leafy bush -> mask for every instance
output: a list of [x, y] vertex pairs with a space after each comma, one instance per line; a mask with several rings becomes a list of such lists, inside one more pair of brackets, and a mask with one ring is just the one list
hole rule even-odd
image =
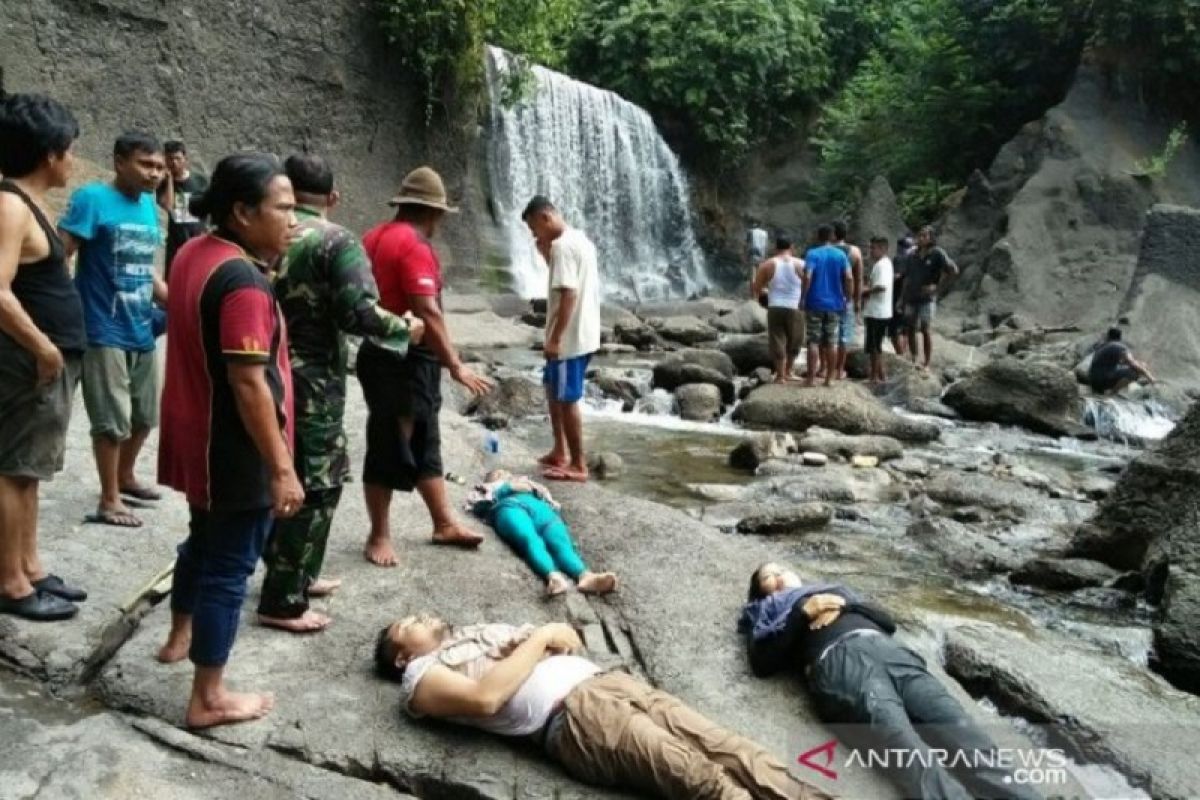
[[1138, 162], [1134, 165], [1133, 174], [1153, 178], [1161, 178], [1166, 172], [1167, 167], [1187, 141], [1187, 123], [1179, 123], [1170, 133], [1161, 153]]
[[377, 0], [383, 28], [404, 66], [422, 78], [427, 124], [431, 124], [435, 110], [450, 92], [458, 90], [469, 95], [481, 87], [484, 45], [490, 43], [509, 49], [525, 59], [552, 67], [561, 65], [581, 0]]
[[583, 5], [569, 62], [573, 74], [615, 91], [647, 108], [691, 163], [719, 173], [723, 166], [734, 166], [756, 144], [787, 129], [792, 114], [812, 105], [828, 84], [831, 72], [817, 4], [803, 0], [590, 0]]

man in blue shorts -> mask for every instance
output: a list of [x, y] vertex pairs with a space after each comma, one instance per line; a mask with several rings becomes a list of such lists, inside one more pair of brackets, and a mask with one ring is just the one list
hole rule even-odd
[[555, 480], [587, 481], [588, 473], [583, 447], [583, 423], [578, 401], [582, 400], [585, 375], [589, 361], [600, 345], [600, 300], [596, 248], [584, 233], [568, 226], [551, 201], [543, 196], [534, 196], [521, 215], [535, 238], [538, 252], [549, 268], [548, 301], [544, 354], [546, 361], [544, 379], [554, 436], [553, 449], [538, 461], [546, 468], [545, 478]]
[[853, 272], [850, 260], [842, 250], [831, 244], [834, 229], [829, 225], [821, 225], [817, 233], [817, 246], [808, 251], [805, 258], [806, 265], [803, 292], [807, 320], [808, 348], [805, 387], [814, 386], [818, 356], [826, 367], [824, 374], [826, 386], [831, 386], [836, 375], [835, 346], [838, 341], [842, 317], [848, 306], [853, 309], [851, 298], [854, 286]]

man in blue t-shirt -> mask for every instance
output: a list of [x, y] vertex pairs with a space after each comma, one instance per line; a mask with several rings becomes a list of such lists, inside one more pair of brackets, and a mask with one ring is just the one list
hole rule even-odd
[[[853, 291], [853, 273], [850, 260], [844, 252], [831, 244], [833, 230], [831, 225], [821, 225], [817, 232], [817, 246], [809, 250], [805, 257], [804, 293], [808, 336], [808, 348], [805, 387], [814, 386], [818, 356], [825, 365], [834, 366], [835, 345], [838, 340], [841, 318]], [[827, 368], [825, 372], [825, 386], [832, 385], [837, 369]]]
[[110, 183], [97, 182], [83, 186], [73, 194], [66, 212], [58, 225], [69, 256], [78, 251], [75, 279], [83, 304], [88, 346], [83, 358], [82, 379], [84, 401], [89, 417], [102, 495], [93, 521], [125, 527], [139, 527], [142, 523], [122, 501], [122, 494], [141, 501], [156, 500], [161, 496], [152, 486], [139, 483], [134, 474], [135, 461], [148, 435], [158, 420], [158, 380], [153, 323], [153, 302], [166, 305], [166, 286], [155, 270], [155, 253], [162, 240], [153, 193], [166, 171], [163, 150], [157, 139], [144, 133], [124, 133], [114, 144], [114, 180]]

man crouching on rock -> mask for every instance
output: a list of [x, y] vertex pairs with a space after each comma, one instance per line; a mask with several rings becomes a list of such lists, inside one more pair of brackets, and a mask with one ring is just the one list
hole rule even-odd
[[[752, 573], [748, 597], [737, 626], [746, 637], [752, 671], [762, 678], [789, 668], [802, 668], [822, 722], [845, 727], [838, 736], [853, 747], [860, 746], [885, 756], [898, 752], [897, 765], [889, 776], [902, 788], [905, 797], [946, 800], [968, 800], [973, 797], [1039, 800], [1037, 792], [1014, 781], [1012, 775], [1000, 765], [994, 744], [927, 668], [922, 657], [891, 638], [897, 627], [888, 612], [837, 584], [804, 585], [796, 572], [778, 564], [766, 563]], [[952, 775], [934, 754], [938, 752], [951, 755]]]
[[788, 800], [828, 797], [791, 776], [783, 765], [755, 743], [719, 727], [668, 694], [621, 672], [607, 672], [579, 654], [582, 642], [569, 624], [553, 623], [538, 627], [489, 624], [455, 629], [436, 617], [418, 614], [391, 623], [380, 632], [374, 653], [378, 674], [401, 684], [401, 705], [412, 717], [434, 717], [505, 736], [529, 739], [577, 779], [593, 785], [644, 791], [673, 800]]

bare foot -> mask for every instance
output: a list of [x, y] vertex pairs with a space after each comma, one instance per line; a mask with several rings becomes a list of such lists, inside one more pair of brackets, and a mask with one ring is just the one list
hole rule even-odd
[[328, 627], [332, 620], [329, 616], [309, 610], [299, 617], [293, 618], [283, 618], [271, 617], [260, 614], [258, 618], [259, 623], [265, 626], [276, 628], [294, 633], [313, 633], [321, 631]]
[[814, 378], [806, 378], [803, 383], [804, 388], [814, 388]]
[[616, 590], [618, 586], [618, 580], [616, 575], [610, 572], [596, 573], [588, 572], [579, 577], [577, 587], [581, 593], [601, 595], [607, 594]]
[[379, 540], [373, 539], [369, 539], [364, 549], [364, 557], [370, 562], [381, 567], [396, 567], [399, 563], [399, 559], [393, 548], [390, 538]]
[[341, 579], [317, 579], [308, 588], [308, 595], [311, 597], [323, 597], [331, 595], [339, 589], [343, 582]]
[[589, 471], [585, 468], [565, 467], [548, 469], [544, 473], [544, 477], [548, 480], [578, 482], [587, 482], [589, 478]]
[[432, 535], [433, 544], [472, 548], [478, 547], [483, 542], [483, 536], [457, 523], [436, 528]]
[[559, 596], [569, 589], [570, 583], [566, 576], [561, 573], [553, 572], [548, 576], [546, 584], [546, 592], [547, 596], [552, 597]]
[[781, 385], [786, 383], [787, 379], [784, 377], [775, 377], [772, 383]]
[[241, 693], [224, 692], [219, 696], [207, 702], [193, 696], [189, 703], [185, 718], [185, 726], [192, 729], [198, 729], [259, 719], [267, 715], [274, 708], [275, 700], [273, 693]]
[[537, 463], [545, 467], [562, 467], [567, 465], [568, 461], [565, 455], [550, 452], [538, 458]]
[[166, 664], [176, 663], [185, 659], [188, 655], [190, 644], [190, 636], [175, 637], [171, 636], [168, 640], [159, 650], [156, 657], [159, 662]]

